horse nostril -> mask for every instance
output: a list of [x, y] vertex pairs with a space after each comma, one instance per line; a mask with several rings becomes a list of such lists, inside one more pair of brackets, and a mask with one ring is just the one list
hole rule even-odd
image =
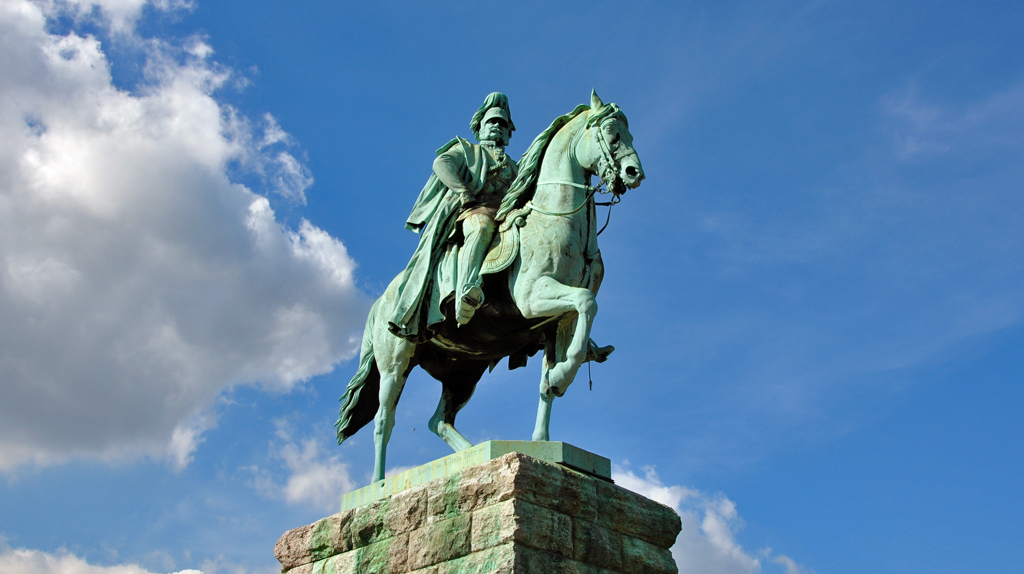
[[637, 169], [635, 167], [631, 166], [627, 166], [625, 170], [626, 174], [630, 177], [633, 178], [637, 177], [638, 173]]

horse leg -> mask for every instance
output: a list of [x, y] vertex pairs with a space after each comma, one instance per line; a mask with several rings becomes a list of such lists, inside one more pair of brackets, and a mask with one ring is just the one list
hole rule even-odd
[[546, 356], [543, 362], [540, 393], [540, 398], [534, 432], [533, 431], [532, 440], [537, 441], [546, 441], [550, 440], [549, 433], [551, 410], [555, 396], [550, 387], [548, 381], [548, 362]]
[[379, 406], [376, 414], [374, 431], [375, 457], [373, 481], [384, 480], [387, 447], [395, 422], [395, 411], [410, 369], [410, 362], [415, 350], [415, 344], [385, 331], [375, 337], [375, 348], [381, 351], [375, 356], [380, 375]]
[[[576, 311], [575, 326], [567, 325], [559, 327], [559, 350], [557, 360], [549, 364], [551, 357], [546, 356], [548, 367], [542, 374], [542, 395], [549, 389], [556, 396], [561, 396], [572, 382], [580, 366], [586, 358], [589, 345], [589, 337], [593, 319], [597, 312], [597, 303], [593, 292], [585, 288], [569, 287], [549, 277], [539, 277], [527, 294], [516, 293], [516, 299], [521, 311], [525, 317], [530, 318], [555, 316]], [[572, 335], [566, 344], [562, 343], [563, 335]]]
[[479, 380], [489, 364], [485, 362], [477, 364], [463, 362], [458, 371], [439, 373], [430, 373], [442, 382], [442, 394], [435, 412], [428, 423], [430, 430], [440, 437], [457, 452], [474, 446], [454, 426], [455, 418], [457, 414], [468, 402], [472, 395]]
[[572, 317], [562, 318], [556, 328], [548, 331], [545, 346], [544, 358], [542, 362], [542, 372], [540, 388], [540, 400], [532, 441], [550, 441], [549, 435], [550, 419], [553, 402], [556, 397], [551, 384], [551, 367], [565, 360], [565, 353], [568, 340], [572, 335]]

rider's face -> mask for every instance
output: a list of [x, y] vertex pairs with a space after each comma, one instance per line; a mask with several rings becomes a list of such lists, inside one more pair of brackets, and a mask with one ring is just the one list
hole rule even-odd
[[503, 119], [496, 117], [491, 117], [480, 127], [479, 136], [480, 141], [491, 141], [503, 145], [508, 138], [508, 128], [507, 124]]

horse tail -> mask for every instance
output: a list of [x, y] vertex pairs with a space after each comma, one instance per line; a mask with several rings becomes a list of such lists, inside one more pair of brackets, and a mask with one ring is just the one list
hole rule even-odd
[[339, 418], [335, 426], [337, 430], [337, 439], [339, 444], [356, 433], [361, 428], [373, 420], [379, 407], [380, 374], [376, 364], [373, 346], [373, 335], [375, 327], [377, 310], [381, 300], [377, 300], [371, 308], [365, 328], [361, 347], [359, 367], [356, 373], [349, 383], [344, 394], [340, 399], [341, 405]]

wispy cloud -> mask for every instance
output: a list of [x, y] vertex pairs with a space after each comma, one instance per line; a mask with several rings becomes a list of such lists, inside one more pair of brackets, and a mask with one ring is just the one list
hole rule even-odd
[[297, 440], [293, 435], [293, 430], [288, 420], [280, 419], [275, 421], [277, 439], [272, 445], [272, 458], [283, 463], [285, 472], [274, 471], [267, 467], [252, 466], [247, 469], [255, 476], [249, 484], [265, 496], [274, 499], [282, 499], [289, 504], [307, 506], [327, 512], [337, 511], [341, 495], [355, 489], [356, 484], [349, 474], [349, 465], [343, 463], [337, 455], [326, 455], [321, 452], [321, 443], [316, 439]]
[[[875, 129], [860, 148], [827, 169], [815, 165], [819, 180], [801, 181], [777, 200], [765, 198], [762, 190], [743, 192], [727, 200], [713, 200], [693, 214], [670, 211], [643, 214], [652, 230], [650, 241], [684, 246], [690, 257], [677, 259], [678, 269], [666, 272], [661, 286], [649, 283], [661, 276], [647, 271], [663, 262], [653, 255], [634, 268], [641, 281], [618, 281], [625, 293], [647, 288], [665, 295], [647, 302], [626, 294], [637, 316], [658, 316], [667, 306], [685, 314], [664, 328], [654, 323], [649, 338], [672, 342], [652, 349], [662, 354], [655, 359], [678, 379], [707, 383], [708, 402], [719, 401], [691, 441], [694, 458], [729, 465], [763, 456], [789, 432], [794, 440], [817, 440], [850, 430], [878, 412], [880, 389], [916, 384], [915, 369], [974, 353], [976, 342], [1024, 322], [1024, 202], [1019, 175], [1024, 172], [1024, 84], [1015, 84], [965, 104], [924, 97], [910, 89], [876, 100]], [[602, 297], [617, 285], [608, 282]]]
[[1019, 151], [1024, 145], [1024, 83], [1020, 83], [971, 103], [959, 106], [931, 101], [921, 95], [917, 83], [910, 83], [902, 92], [885, 97], [882, 101], [883, 109], [891, 121], [894, 150], [901, 160], [916, 160], [949, 153], [969, 153], [1000, 148], [1010, 148]]
[[785, 574], [812, 574], [814, 572], [797, 563], [789, 557], [784, 555], [771, 556], [771, 552], [768, 548], [765, 555], [770, 557], [771, 561], [782, 566], [785, 570]]

